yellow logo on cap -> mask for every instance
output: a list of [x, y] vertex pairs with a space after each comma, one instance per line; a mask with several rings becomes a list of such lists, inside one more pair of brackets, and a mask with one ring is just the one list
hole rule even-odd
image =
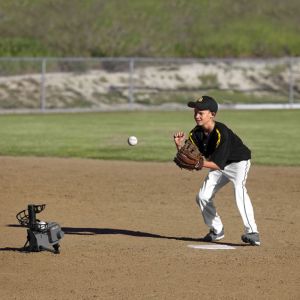
[[201, 97], [196, 100], [198, 102], [202, 102], [204, 100], [203, 97]]

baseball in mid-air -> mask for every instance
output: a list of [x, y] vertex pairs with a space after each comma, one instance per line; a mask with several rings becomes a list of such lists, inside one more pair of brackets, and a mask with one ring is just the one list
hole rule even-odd
[[130, 146], [134, 146], [137, 145], [138, 141], [137, 137], [133, 136], [129, 136], [128, 139], [128, 143]]

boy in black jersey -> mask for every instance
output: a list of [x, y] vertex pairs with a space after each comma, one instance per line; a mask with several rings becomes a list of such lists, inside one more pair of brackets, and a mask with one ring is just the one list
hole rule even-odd
[[[212, 97], [204, 96], [193, 102], [189, 102], [188, 106], [194, 109], [194, 118], [197, 125], [190, 132], [188, 137], [199, 149], [205, 158], [203, 167], [211, 169], [210, 170], [196, 198], [198, 204], [201, 209], [205, 224], [209, 227], [210, 231], [202, 240], [212, 242], [224, 238], [224, 228], [220, 217], [217, 213], [213, 201], [215, 193], [231, 180], [234, 186], [236, 203], [244, 225], [244, 233], [241, 239], [246, 243], [253, 245], [260, 245], [260, 240], [259, 235], [254, 217], [253, 207], [245, 186], [248, 172], [250, 167], [251, 152], [238, 136], [230, 129], [225, 125], [214, 120], [218, 109], [218, 104]], [[174, 141], [178, 151], [186, 140], [185, 133], [180, 131], [174, 134]]]

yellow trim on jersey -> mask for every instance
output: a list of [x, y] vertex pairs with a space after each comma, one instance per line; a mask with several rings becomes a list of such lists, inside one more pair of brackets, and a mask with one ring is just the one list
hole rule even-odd
[[192, 138], [193, 131], [192, 130], [189, 134], [189, 138], [194, 145], [196, 145], [193, 139]]
[[216, 130], [218, 137], [216, 144], [216, 149], [219, 145], [221, 140], [221, 134], [219, 130], [217, 128]]

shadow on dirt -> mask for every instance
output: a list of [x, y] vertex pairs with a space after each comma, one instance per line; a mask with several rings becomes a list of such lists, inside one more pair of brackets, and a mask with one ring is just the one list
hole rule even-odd
[[5, 248], [0, 248], [0, 252], [4, 251], [8, 251], [11, 252], [9, 251], [18, 252], [25, 252], [24, 249], [25, 248], [21, 248], [7, 247], [3, 247]]
[[[103, 228], [79, 228], [67, 227], [63, 227], [62, 230], [63, 230], [65, 234], [84, 235], [119, 235], [125, 235], [135, 237], [155, 238], [164, 239], [177, 240], [181, 241], [198, 242], [206, 242], [201, 238], [183, 237], [165, 236], [157, 234], [150, 233], [138, 231], [127, 230], [123, 229]], [[245, 244], [227, 243], [217, 242], [217, 244], [235, 246], [245, 246]]]
[[[164, 239], [184, 241], [193, 242], [205, 242], [203, 238], [181, 237], [167, 236], [156, 234], [146, 232], [129, 230], [124, 229], [102, 228], [92, 228], [86, 227], [88, 228], [66, 227], [61, 227], [65, 234], [76, 235], [125, 235], [135, 237], [153, 238]], [[240, 243], [235, 243], [215, 242], [216, 244], [234, 246], [247, 246], [246, 244]], [[0, 251], [20, 251], [20, 248], [11, 248], [8, 247], [4, 248], [0, 248]], [[9, 224], [8, 227], [22, 227], [22, 226], [14, 224]]]

